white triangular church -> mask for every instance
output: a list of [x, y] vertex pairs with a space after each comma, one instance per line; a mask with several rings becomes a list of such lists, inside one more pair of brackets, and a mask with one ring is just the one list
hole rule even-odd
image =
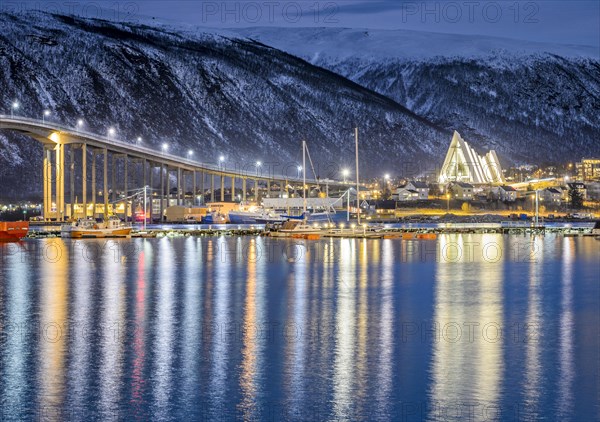
[[502, 170], [497, 156], [494, 150], [490, 150], [487, 154], [481, 156], [463, 140], [458, 132], [454, 131], [453, 137], [439, 176], [438, 181], [441, 184], [446, 184], [452, 182], [462, 182], [474, 184], [501, 184], [505, 182]]

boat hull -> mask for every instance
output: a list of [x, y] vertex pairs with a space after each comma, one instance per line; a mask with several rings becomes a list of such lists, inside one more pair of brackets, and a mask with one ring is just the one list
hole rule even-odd
[[29, 230], [29, 222], [0, 222], [0, 242], [6, 243], [7, 242], [17, 242], [26, 236]]
[[120, 228], [116, 229], [87, 229], [77, 230], [77, 229], [69, 231], [67, 235], [72, 238], [76, 239], [89, 238], [126, 238], [131, 236], [132, 228]]

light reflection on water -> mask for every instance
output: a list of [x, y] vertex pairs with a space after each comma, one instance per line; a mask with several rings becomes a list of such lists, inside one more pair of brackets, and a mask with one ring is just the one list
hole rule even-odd
[[489, 235], [441, 235], [437, 241], [327, 239], [313, 242], [262, 238], [186, 238], [80, 242], [53, 238], [0, 246], [0, 364], [1, 420], [205, 419], [210, 420], [537, 420], [541, 419], [594, 420], [600, 416], [598, 384], [599, 244], [591, 238], [515, 237]]

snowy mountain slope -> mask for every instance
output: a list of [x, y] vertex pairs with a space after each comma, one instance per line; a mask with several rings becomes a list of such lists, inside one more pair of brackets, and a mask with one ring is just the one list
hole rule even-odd
[[583, 155], [600, 155], [600, 61], [598, 48], [582, 46], [569, 46], [517, 41], [509, 39], [401, 31], [377, 31], [352, 29], [310, 28], [289, 30], [280, 28], [252, 28], [236, 30], [241, 36], [268, 44], [340, 74], [364, 86], [391, 98], [418, 114], [448, 129], [457, 129], [477, 145], [496, 148], [502, 157], [520, 161], [531, 162], [580, 159]]
[[438, 57], [487, 57], [494, 54], [517, 57], [544, 53], [573, 58], [599, 58], [599, 47], [572, 45], [560, 45], [495, 37], [437, 33], [406, 30], [376, 30], [363, 28], [298, 28], [256, 27], [250, 28], [230, 29], [228, 33], [238, 34], [243, 37], [258, 40], [279, 49], [307, 59], [312, 62], [340, 63], [349, 59], [372, 60], [412, 60], [426, 60]]
[[[63, 123], [73, 123], [82, 116], [90, 130], [103, 134], [113, 125], [121, 139], [134, 139], [139, 136], [158, 149], [162, 142], [170, 142], [170, 152], [184, 154], [190, 148], [200, 160], [214, 163], [221, 154], [227, 155], [228, 166], [251, 165], [256, 161], [285, 163], [298, 160], [301, 140], [306, 138], [314, 158], [318, 157], [320, 177], [339, 176], [339, 165], [353, 162], [353, 126], [358, 123], [361, 128], [363, 171], [365, 175], [378, 174], [386, 167], [391, 170], [402, 162], [442, 156], [449, 138], [448, 134], [389, 99], [360, 86], [340, 76], [282, 52], [251, 41], [227, 38], [216, 34], [192, 34], [142, 25], [121, 24], [36, 13], [0, 15], [0, 87], [0, 103], [7, 114], [13, 98], [21, 102], [20, 114], [40, 118], [45, 107], [53, 111], [51, 118]], [[0, 137], [0, 174], [4, 186], [23, 175], [39, 180], [39, 167], [23, 163], [41, 163], [41, 148], [34, 141], [3, 132]], [[38, 189], [42, 183], [33, 182], [32, 189]]]

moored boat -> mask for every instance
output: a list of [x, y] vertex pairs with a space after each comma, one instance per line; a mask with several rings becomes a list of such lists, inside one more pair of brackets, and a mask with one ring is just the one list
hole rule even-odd
[[0, 242], [15, 242], [19, 241], [26, 236], [29, 230], [29, 222], [24, 222], [0, 222]]
[[124, 223], [117, 217], [110, 217], [108, 221], [99, 224], [96, 220], [89, 218], [80, 219], [70, 225], [63, 225], [61, 228], [61, 236], [65, 237], [69, 237], [77, 239], [86, 238], [126, 238], [131, 236], [132, 227], [128, 224]]
[[308, 235], [320, 235], [322, 232], [322, 230], [313, 226], [311, 226], [300, 220], [288, 220], [282, 224], [280, 228], [271, 231], [267, 234], [272, 237], [280, 237], [301, 238]]

